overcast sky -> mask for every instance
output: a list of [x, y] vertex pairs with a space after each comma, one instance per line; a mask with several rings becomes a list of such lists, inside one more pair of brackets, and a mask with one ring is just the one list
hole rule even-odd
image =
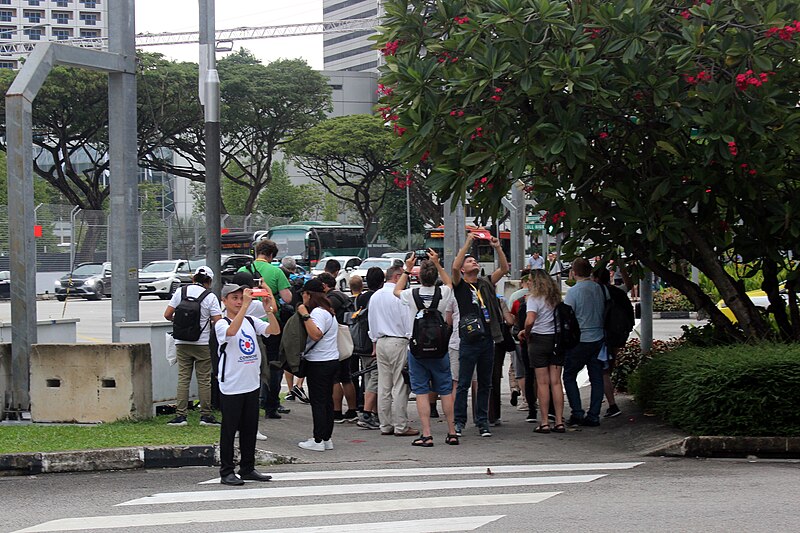
[[[220, 30], [241, 27], [255, 27], [290, 24], [322, 22], [322, 0], [216, 0], [216, 28]], [[198, 0], [136, 0], [136, 33], [148, 32], [152, 33], [194, 31], [198, 30], [199, 16]], [[265, 62], [281, 58], [304, 58], [312, 68], [322, 70], [322, 35], [238, 41], [234, 43], [234, 50], [243, 47], [253, 51], [258, 58]], [[147, 46], [144, 50], [158, 52], [172, 59], [197, 62], [199, 54], [198, 47], [194, 45]]]

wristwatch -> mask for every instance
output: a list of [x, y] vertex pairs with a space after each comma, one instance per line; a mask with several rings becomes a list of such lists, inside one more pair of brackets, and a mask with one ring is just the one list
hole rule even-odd
[[411, 272], [407, 271], [404, 271], [403, 273], [408, 276], [411, 276]]
[[309, 314], [301, 314], [300, 316], [303, 321], [306, 321], [310, 319], [311, 315]]

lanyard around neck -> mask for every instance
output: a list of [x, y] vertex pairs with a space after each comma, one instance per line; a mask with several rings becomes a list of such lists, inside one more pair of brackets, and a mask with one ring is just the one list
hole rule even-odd
[[481, 294], [479, 288], [476, 287], [476, 286], [469, 282], [467, 282], [475, 293], [480, 303], [480, 307], [482, 308], [486, 308]]

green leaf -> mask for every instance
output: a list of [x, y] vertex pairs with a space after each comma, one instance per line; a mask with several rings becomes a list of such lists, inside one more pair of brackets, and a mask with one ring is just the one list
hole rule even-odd
[[479, 164], [485, 161], [494, 155], [490, 152], [474, 152], [469, 154], [461, 159], [461, 163], [465, 166], [474, 166]]

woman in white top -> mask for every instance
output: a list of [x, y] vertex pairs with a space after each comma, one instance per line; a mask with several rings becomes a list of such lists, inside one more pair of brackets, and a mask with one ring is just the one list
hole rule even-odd
[[312, 411], [313, 427], [313, 437], [297, 444], [300, 448], [320, 452], [333, 449], [331, 438], [334, 426], [333, 386], [339, 371], [339, 353], [337, 343], [338, 327], [330, 301], [325, 295], [325, 285], [315, 277], [304, 284], [302, 296], [303, 302], [296, 309], [304, 323], [308, 338], [304, 357], [306, 361], [306, 380], [308, 384], [308, 394]]
[[555, 281], [543, 270], [532, 270], [530, 274], [530, 291], [526, 301], [526, 318], [524, 330], [519, 334], [527, 339], [530, 364], [534, 370], [536, 379], [536, 391], [540, 412], [540, 424], [533, 431], [537, 433], [548, 433], [552, 430], [547, 422], [551, 399], [555, 412], [555, 421], [554, 432], [564, 433], [563, 414], [564, 402], [561, 373], [564, 362], [564, 356], [555, 353], [555, 330], [554, 309], [561, 301], [560, 291]]

